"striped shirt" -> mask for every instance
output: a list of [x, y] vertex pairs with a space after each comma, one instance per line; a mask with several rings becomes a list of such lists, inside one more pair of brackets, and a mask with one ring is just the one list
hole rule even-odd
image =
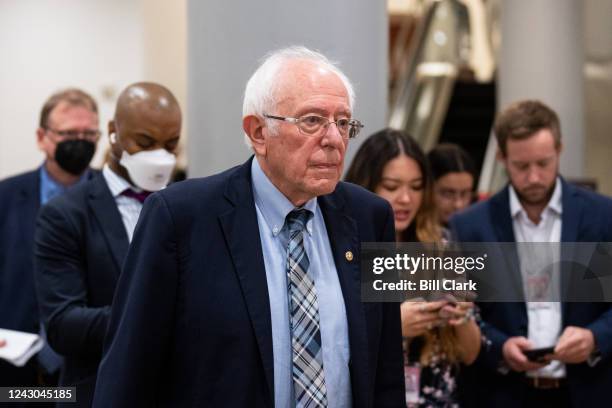
[[128, 236], [129, 243], [131, 242], [136, 224], [142, 209], [142, 204], [136, 199], [122, 195], [121, 193], [128, 189], [131, 189], [138, 192], [143, 190], [133, 186], [126, 180], [111, 170], [107, 163], [105, 164], [102, 171], [105, 180], [116, 203]]

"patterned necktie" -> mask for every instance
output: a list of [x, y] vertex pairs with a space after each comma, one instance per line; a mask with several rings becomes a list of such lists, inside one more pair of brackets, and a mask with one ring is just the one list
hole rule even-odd
[[304, 209], [291, 211], [287, 216], [286, 221], [289, 231], [287, 270], [288, 293], [291, 318], [292, 358], [293, 363], [292, 374], [295, 394], [296, 408], [317, 407], [327, 407], [326, 390], [323, 365], [317, 296], [314, 282], [308, 274], [309, 260], [304, 247], [303, 232], [307, 222], [312, 213]]

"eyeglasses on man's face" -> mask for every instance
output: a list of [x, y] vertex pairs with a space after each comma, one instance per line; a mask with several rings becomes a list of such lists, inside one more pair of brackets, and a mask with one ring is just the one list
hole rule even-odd
[[46, 130], [59, 136], [63, 140], [74, 140], [80, 137], [87, 140], [95, 141], [100, 136], [101, 132], [97, 129], [73, 130], [57, 130], [50, 128], [46, 128]]
[[351, 139], [356, 137], [364, 126], [361, 122], [355, 119], [344, 118], [332, 121], [322, 116], [309, 114], [298, 118], [286, 117], [264, 114], [264, 117], [287, 122], [294, 123], [302, 133], [313, 135], [318, 134], [319, 132], [328, 128], [331, 123], [335, 124], [341, 136], [346, 139]]

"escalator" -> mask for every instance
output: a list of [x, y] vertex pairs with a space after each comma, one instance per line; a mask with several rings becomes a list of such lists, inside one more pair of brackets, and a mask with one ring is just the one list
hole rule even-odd
[[496, 110], [496, 88], [494, 80], [494, 61], [488, 21], [482, 0], [432, 0], [423, 2], [421, 15], [407, 21], [412, 26], [397, 31], [411, 33], [409, 47], [394, 43], [392, 68], [397, 74], [392, 79], [393, 88], [391, 92], [389, 127], [404, 130], [415, 138], [426, 152], [441, 142], [453, 142], [464, 148], [474, 160], [477, 169], [481, 169], [486, 173], [478, 185], [480, 190], [492, 191], [500, 181], [490, 175], [495, 160], [487, 152], [491, 144], [491, 130]]
[[480, 83], [473, 81], [465, 81], [457, 80], [455, 84], [438, 141], [440, 143], [454, 143], [464, 148], [473, 159], [477, 169], [481, 169], [484, 163], [487, 145], [496, 112], [496, 88], [494, 82]]

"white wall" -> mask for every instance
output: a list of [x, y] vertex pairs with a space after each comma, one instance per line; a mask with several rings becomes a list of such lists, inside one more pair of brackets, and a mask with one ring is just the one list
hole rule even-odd
[[73, 86], [80, 87], [89, 92], [98, 100], [101, 112], [101, 127], [104, 131], [103, 142], [99, 145], [96, 162], [100, 164], [100, 157], [106, 143], [106, 123], [113, 113], [116, 94], [127, 84], [142, 79], [143, 67], [142, 22], [141, 0], [0, 0], [0, 178], [27, 170], [39, 165], [44, 157], [36, 148], [35, 136], [40, 110], [47, 96], [59, 89]]
[[187, 141], [188, 130], [187, 87], [187, 0], [140, 0], [143, 5], [142, 10], [143, 32], [143, 50], [144, 54], [143, 79], [149, 81], [161, 83], [171, 90], [176, 97], [182, 109], [183, 119], [178, 161], [180, 166], [186, 166], [186, 153], [185, 148]]

